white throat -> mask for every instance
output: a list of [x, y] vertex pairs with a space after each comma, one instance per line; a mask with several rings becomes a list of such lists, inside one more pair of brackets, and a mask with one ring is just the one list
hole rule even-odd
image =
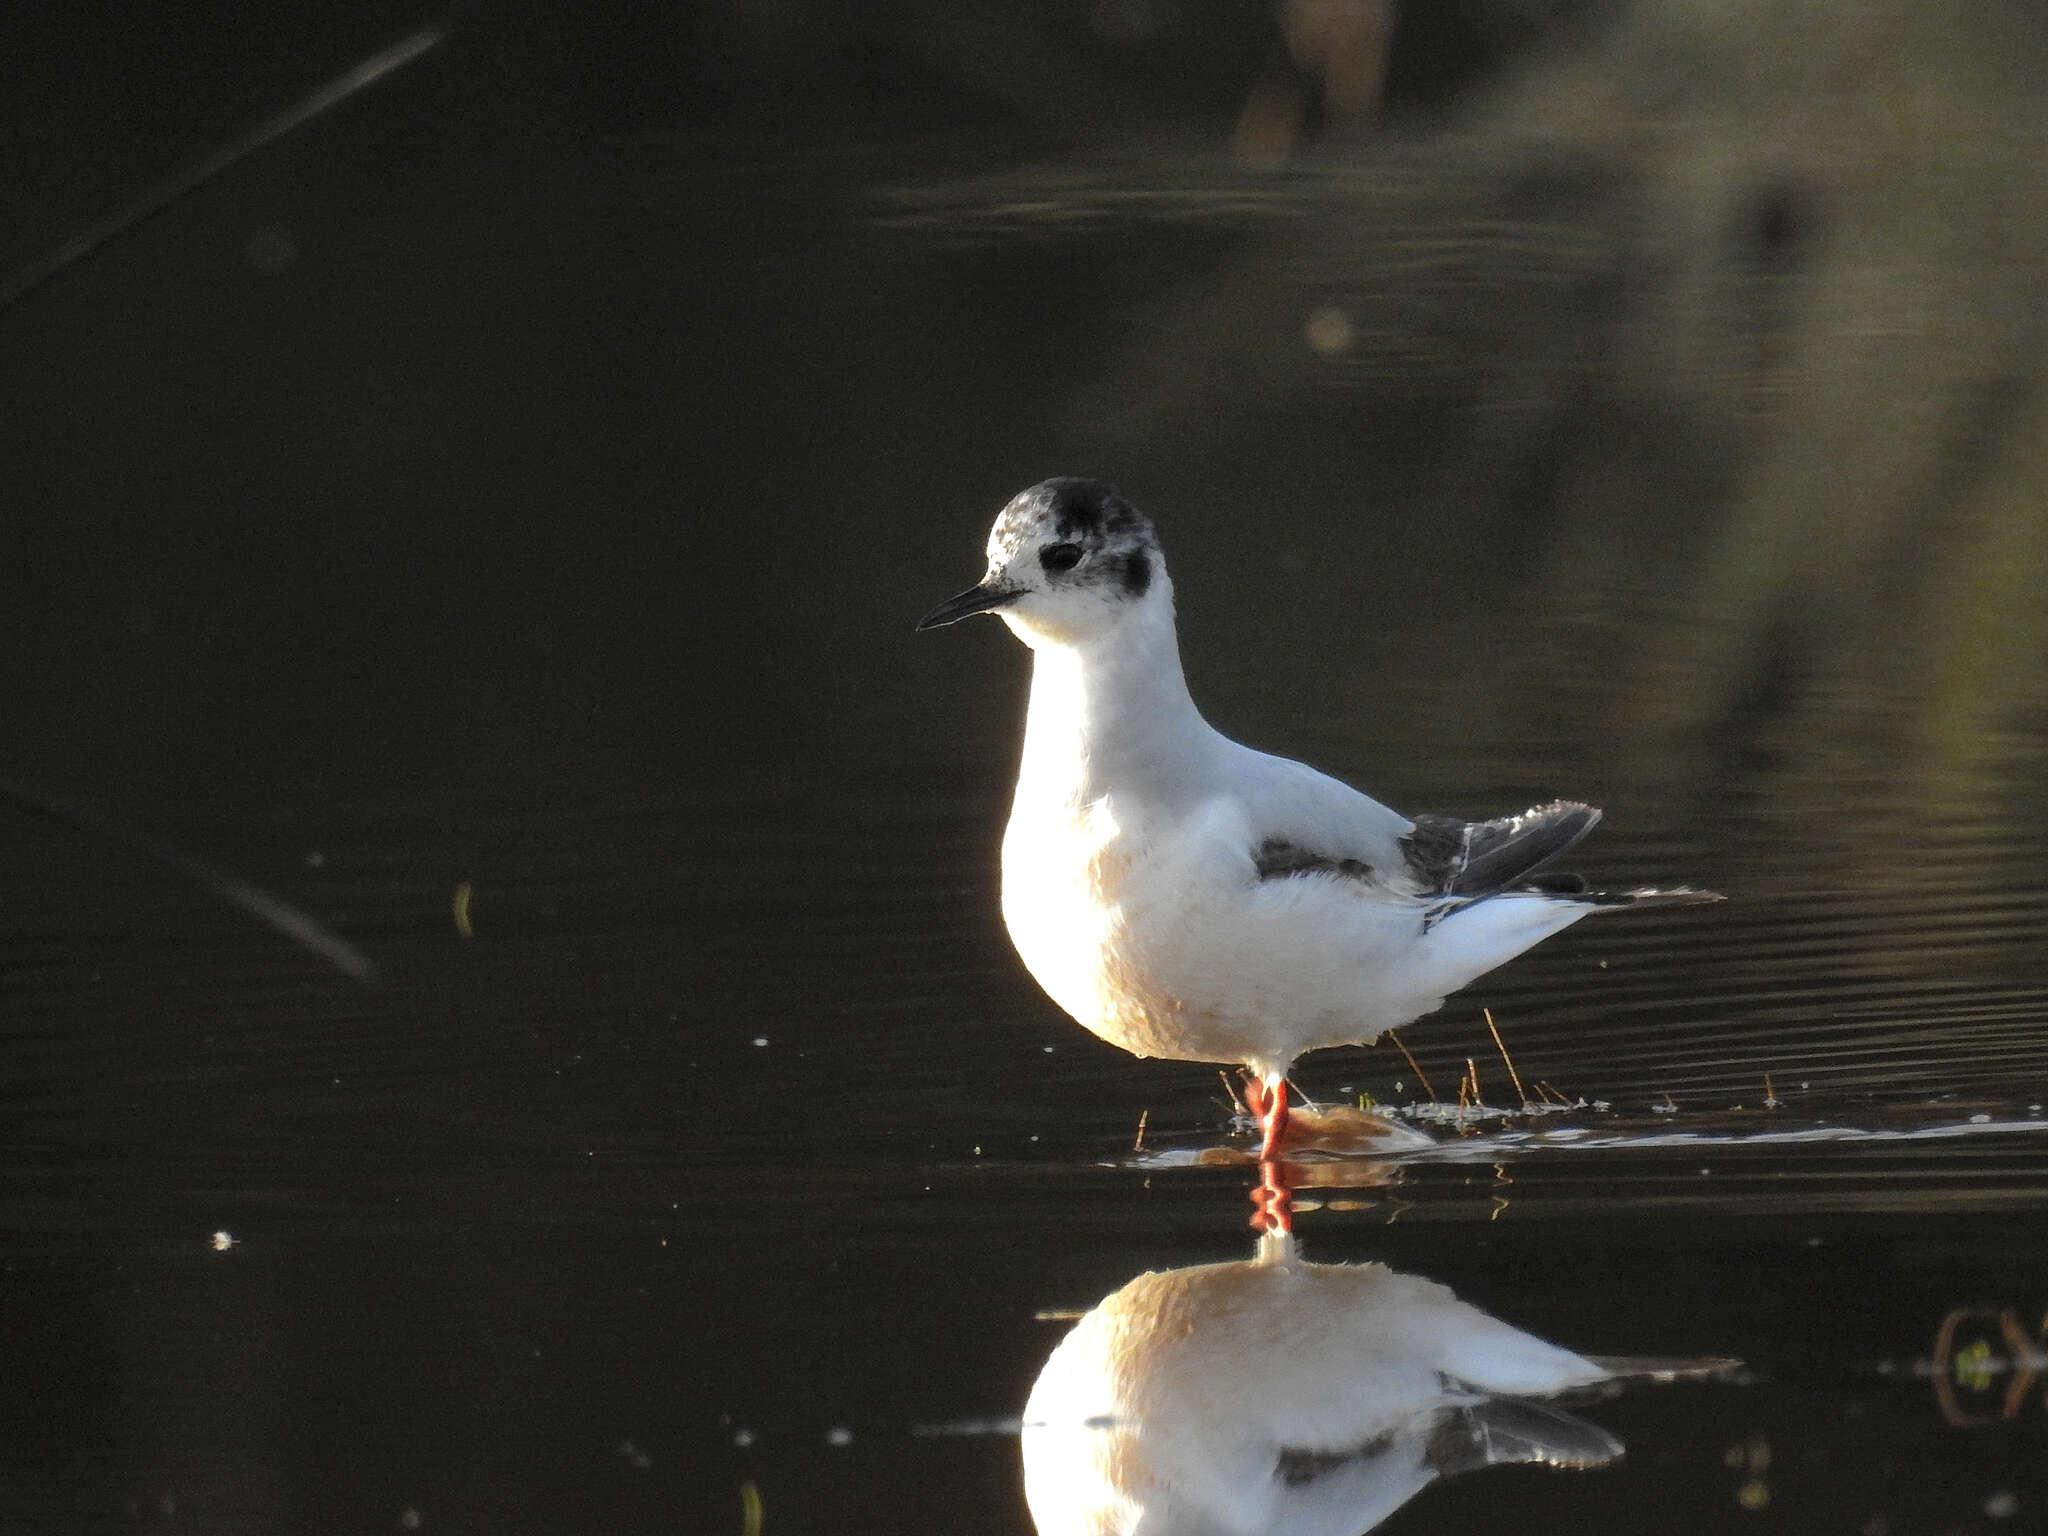
[[1168, 794], [1198, 769], [1216, 738], [1191, 701], [1179, 657], [1170, 587], [1162, 572], [1150, 593], [1117, 622], [1079, 638], [1056, 638], [1007, 613], [1004, 618], [1035, 653], [1025, 740], [1018, 790], [1019, 799], [1059, 798], [1078, 807], [1120, 789], [1142, 785], [1148, 795]]

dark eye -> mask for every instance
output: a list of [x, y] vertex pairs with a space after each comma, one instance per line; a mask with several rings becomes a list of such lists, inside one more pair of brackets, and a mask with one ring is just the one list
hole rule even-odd
[[1081, 561], [1083, 551], [1079, 545], [1071, 543], [1059, 543], [1048, 546], [1040, 552], [1041, 566], [1048, 572], [1063, 572], [1071, 569]]

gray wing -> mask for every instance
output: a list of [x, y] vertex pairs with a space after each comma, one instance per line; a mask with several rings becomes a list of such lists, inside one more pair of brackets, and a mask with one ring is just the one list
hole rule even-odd
[[1253, 839], [1247, 852], [1260, 879], [1277, 879], [1309, 874], [1326, 874], [1404, 887], [1412, 883], [1403, 841], [1416, 829], [1414, 822], [1342, 782], [1298, 762], [1242, 748], [1235, 789], [1245, 803]]
[[1488, 1399], [1459, 1407], [1346, 1452], [1280, 1450], [1275, 1469], [1275, 1504], [1281, 1515], [1268, 1529], [1291, 1536], [1349, 1536], [1374, 1528], [1434, 1479], [1506, 1463], [1538, 1463], [1567, 1469], [1601, 1466], [1624, 1454], [1621, 1442], [1597, 1425], [1535, 1400]]
[[1601, 818], [1599, 809], [1577, 802], [1555, 801], [1515, 815], [1476, 823], [1437, 814], [1407, 818], [1347, 785], [1297, 762], [1241, 748], [1239, 789], [1250, 815], [1254, 841], [1247, 851], [1260, 880], [1316, 874], [1366, 881], [1430, 902], [1468, 902], [1512, 887], [1529, 886], [1568, 895], [1584, 891], [1584, 883], [1571, 876], [1541, 875], [1543, 869], [1584, 837]]

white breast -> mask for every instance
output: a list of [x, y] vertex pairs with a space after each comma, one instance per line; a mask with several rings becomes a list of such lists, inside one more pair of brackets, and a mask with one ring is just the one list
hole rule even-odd
[[1007, 829], [1003, 849], [1002, 909], [1006, 925], [1024, 963], [1049, 996], [1078, 1021], [1100, 1034], [1115, 1011], [1107, 976], [1121, 918], [1119, 899], [1130, 861], [1111, 803], [1105, 797], [1074, 813], [1063, 806], [1016, 806]]
[[1019, 799], [1004, 844], [1003, 904], [1006, 925], [1028, 969], [1056, 1002], [1093, 1033], [1141, 1056], [1282, 1066], [1296, 1054], [1304, 1025], [1335, 1004], [1349, 1025], [1356, 989], [1328, 976], [1332, 957], [1321, 954], [1312, 999], [1300, 994], [1299, 954], [1261, 950], [1257, 932], [1271, 945], [1270, 925], [1256, 923], [1257, 883], [1248, 853], [1241, 806], [1222, 796], [1179, 816], [1137, 814], [1129, 800], [1106, 794], [1077, 810]]

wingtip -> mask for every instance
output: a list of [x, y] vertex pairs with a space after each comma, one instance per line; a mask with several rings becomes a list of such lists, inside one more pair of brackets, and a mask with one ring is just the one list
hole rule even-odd
[[1665, 905], [1673, 906], [1714, 904], [1728, 899], [1723, 894], [1712, 890], [1681, 886], [1669, 888], [1640, 888], [1618, 893], [1602, 893], [1598, 896], [1605, 904], [1636, 906]]
[[1524, 884], [1582, 840], [1600, 819], [1600, 810], [1586, 803], [1556, 799], [1513, 815], [1482, 822], [1468, 822], [1449, 816], [1421, 815], [1404, 841], [1412, 870], [1434, 894], [1477, 899]]
[[1517, 816], [1501, 820], [1519, 824], [1562, 823], [1570, 820], [1588, 831], [1602, 819], [1604, 813], [1601, 809], [1588, 803], [1557, 798], [1530, 807]]

